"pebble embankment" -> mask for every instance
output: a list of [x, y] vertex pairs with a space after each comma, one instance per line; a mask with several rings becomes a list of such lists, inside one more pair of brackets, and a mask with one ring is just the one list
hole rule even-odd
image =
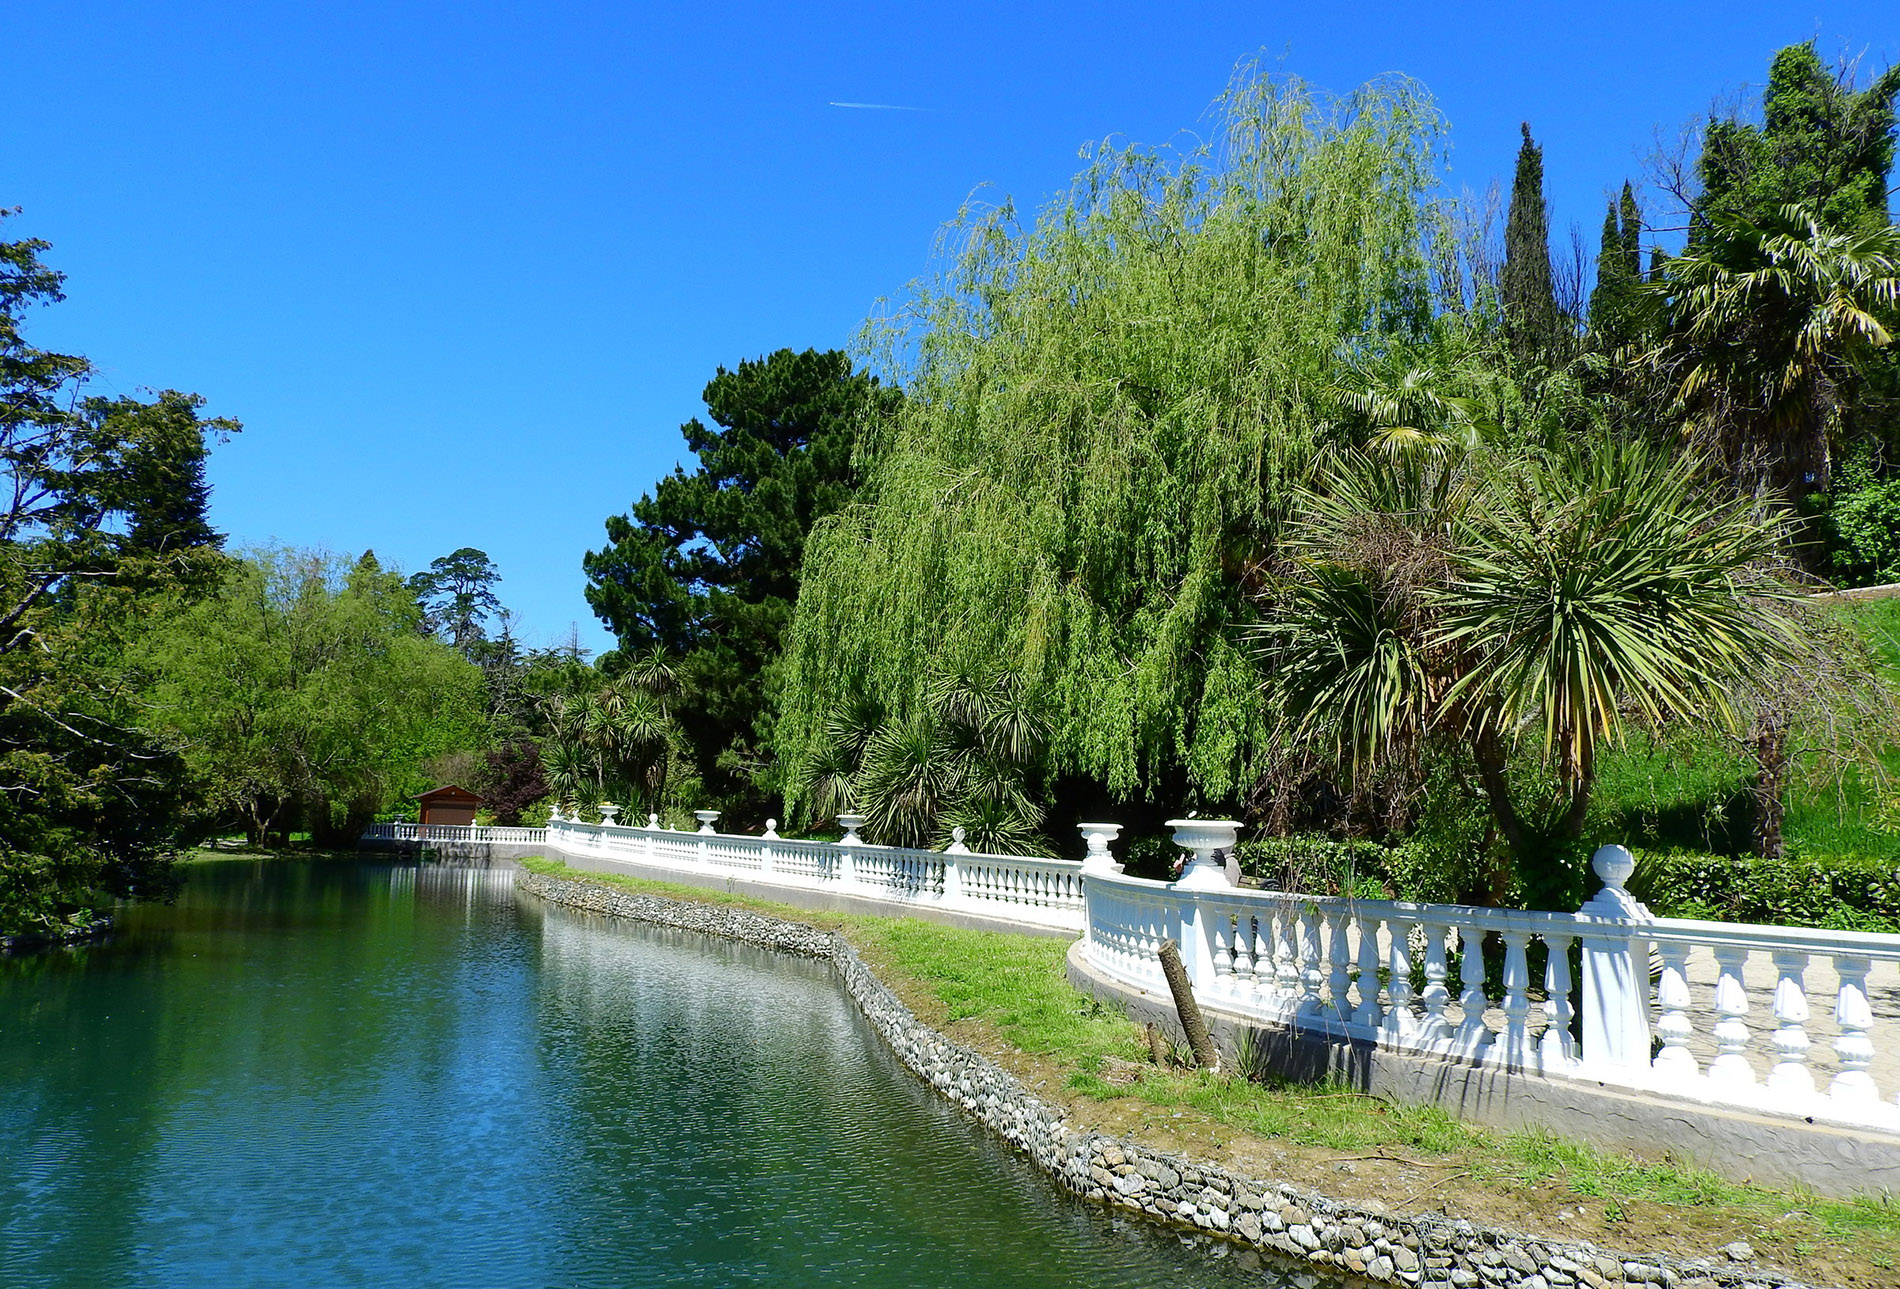
[[1726, 1263], [1618, 1255], [1592, 1246], [1525, 1237], [1431, 1214], [1395, 1215], [1231, 1173], [1220, 1166], [1164, 1153], [1130, 1141], [1067, 1125], [1059, 1109], [1041, 1101], [1004, 1069], [926, 1026], [866, 967], [843, 937], [745, 910], [630, 893], [593, 882], [522, 873], [517, 889], [562, 906], [689, 930], [828, 961], [864, 1015], [910, 1070], [1030, 1158], [1069, 1191], [1177, 1226], [1188, 1227], [1349, 1279], [1421, 1289], [1647, 1289], [1808, 1289], [1799, 1283], [1749, 1263], [1749, 1251], [1730, 1245]]

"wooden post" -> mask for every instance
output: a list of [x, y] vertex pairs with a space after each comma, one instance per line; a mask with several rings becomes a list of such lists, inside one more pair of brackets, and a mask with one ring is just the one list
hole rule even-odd
[[1218, 1052], [1211, 1039], [1194, 995], [1178, 946], [1171, 940], [1163, 940], [1157, 952], [1181, 1022], [1197, 1066], [1211, 1070], [1218, 1070]]

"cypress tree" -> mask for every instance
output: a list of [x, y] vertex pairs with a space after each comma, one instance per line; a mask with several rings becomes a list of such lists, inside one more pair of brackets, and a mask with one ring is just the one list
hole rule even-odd
[[1546, 357], [1557, 337], [1559, 325], [1550, 264], [1547, 208], [1543, 192], [1542, 149], [1533, 141], [1527, 121], [1521, 125], [1522, 134], [1505, 234], [1505, 260], [1499, 282], [1507, 338], [1515, 355], [1522, 361], [1536, 361]]
[[1607, 204], [1597, 264], [1597, 282], [1589, 302], [1590, 330], [1604, 349], [1614, 349], [1628, 343], [1635, 335], [1636, 284], [1642, 280], [1640, 211], [1631, 185], [1626, 180], [1619, 200]]
[[1597, 278], [1589, 302], [1589, 324], [1592, 334], [1607, 348], [1613, 348], [1620, 342], [1623, 288], [1627, 280], [1627, 266], [1616, 203], [1610, 202], [1606, 207], [1597, 262]]
[[1641, 223], [1640, 210], [1630, 183], [1626, 180], [1622, 190], [1620, 205], [1621, 228], [1620, 239], [1624, 255], [1625, 268], [1630, 281], [1640, 280], [1642, 275], [1641, 252]]

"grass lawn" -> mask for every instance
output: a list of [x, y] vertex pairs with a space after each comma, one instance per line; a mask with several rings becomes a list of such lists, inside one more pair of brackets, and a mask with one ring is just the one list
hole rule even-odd
[[1535, 1133], [1506, 1133], [1464, 1125], [1438, 1109], [1400, 1106], [1345, 1089], [1209, 1076], [1147, 1063], [1144, 1034], [1117, 1011], [1073, 990], [1064, 978], [1065, 941], [958, 928], [911, 919], [819, 913], [702, 888], [571, 871], [556, 861], [525, 860], [532, 871], [702, 902], [736, 905], [843, 934], [923, 1021], [1004, 1065], [1042, 1096], [1065, 1107], [1072, 1122], [1221, 1163], [1263, 1181], [1284, 1181], [1402, 1211], [1438, 1211], [1534, 1235], [1594, 1242], [1611, 1249], [1708, 1256], [1735, 1239], [1811, 1283], [1889, 1289], [1900, 1280], [1900, 1208], [1883, 1195], [1846, 1202], [1734, 1183], [1669, 1158], [1638, 1159]]
[[[1627, 747], [1608, 751], [1602, 758], [1592, 804], [1592, 833], [1638, 846], [1676, 846], [1727, 856], [1747, 854], [1751, 845], [1752, 807], [1747, 796], [1745, 764], [1734, 745], [1714, 736], [1677, 737], [1660, 744], [1638, 736]], [[1784, 833], [1790, 848], [1810, 854], [1900, 858], [1900, 743], [1889, 743], [1880, 756], [1886, 780], [1851, 770], [1838, 786], [1816, 770], [1812, 755], [1805, 760], [1810, 774], [1797, 776], [1789, 791]], [[1900, 597], [1841, 604], [1835, 611], [1867, 638], [1887, 687], [1900, 693], [1900, 601]]]

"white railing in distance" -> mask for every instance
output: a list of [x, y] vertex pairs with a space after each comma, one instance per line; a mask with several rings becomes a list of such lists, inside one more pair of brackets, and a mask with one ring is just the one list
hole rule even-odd
[[624, 859], [656, 868], [734, 876], [789, 888], [828, 889], [901, 907], [930, 907], [1079, 932], [1084, 927], [1085, 905], [1081, 862], [1053, 858], [987, 855], [970, 852], [959, 840], [945, 851], [871, 845], [856, 838], [856, 822], [847, 825], [847, 837], [836, 843], [781, 838], [772, 820], [762, 836], [712, 832], [709, 812], [701, 812], [703, 826], [696, 832], [665, 829], [650, 817], [647, 825], [585, 823], [563, 818], [551, 819], [546, 839], [551, 852]]

